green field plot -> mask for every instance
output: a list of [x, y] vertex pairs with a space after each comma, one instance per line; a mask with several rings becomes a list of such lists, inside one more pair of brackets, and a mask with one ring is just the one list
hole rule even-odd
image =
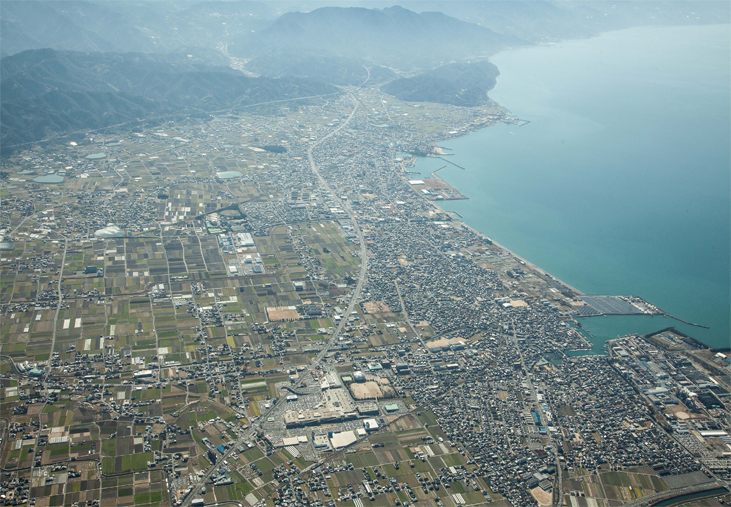
[[349, 454], [345, 459], [347, 463], [351, 463], [355, 467], [368, 467], [378, 465], [378, 459], [374, 453], [370, 451], [365, 451], [367, 452], [362, 452], [353, 454]]
[[250, 463], [260, 459], [265, 455], [258, 447], [254, 447], [247, 450], [243, 453], [241, 455], [247, 463]]
[[138, 454], [110, 457], [103, 457], [102, 464], [103, 473], [107, 474], [111, 474], [132, 471], [142, 471], [147, 469], [147, 462], [153, 460], [153, 452], [144, 452]]

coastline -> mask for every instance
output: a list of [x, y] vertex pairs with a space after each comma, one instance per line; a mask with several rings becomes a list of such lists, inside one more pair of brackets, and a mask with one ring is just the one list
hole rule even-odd
[[[452, 217], [453, 221], [459, 223], [494, 246], [505, 252], [535, 272], [550, 280], [550, 281], [560, 285], [573, 292], [577, 297], [587, 295], [586, 293], [560, 279], [523, 257], [468, 224], [460, 214], [454, 211], [445, 210], [436, 200], [425, 199], [442, 213]], [[474, 133], [501, 124], [517, 124], [521, 126], [520, 121], [529, 122], [512, 116], [506, 116], [504, 120], [491, 125], [469, 130], [457, 136], [445, 137], [432, 142], [434, 153], [438, 153], [436, 158], [440, 158], [444, 155], [443, 148], [439, 147], [437, 143], [453, 139], [462, 138]], [[622, 315], [627, 317], [642, 316], [660, 316], [675, 320], [690, 326], [708, 329], [706, 325], [693, 323], [674, 316], [660, 309], [661, 314], [653, 315]], [[432, 172], [431, 177], [438, 179], [462, 195], [461, 191], [445, 180]], [[581, 316], [573, 316], [570, 320], [580, 325], [581, 332], [593, 336], [579, 324]], [[607, 318], [607, 315], [590, 315], [585, 318], [602, 316]], [[711, 346], [693, 338], [692, 339], [707, 347]], [[405, 177], [407, 173], [404, 169], [401, 175]], [[463, 200], [470, 200], [466, 195]], [[592, 345], [592, 349], [595, 344], [588, 340]], [[464, 170], [461, 166], [453, 165]]]
[[435, 206], [442, 212], [451, 216], [456, 214], [459, 218], [459, 223], [473, 232], [489, 241], [495, 246], [506, 252], [519, 261], [523, 263], [528, 267], [537, 272], [545, 277], [549, 277], [551, 280], [560, 284], [572, 291], [579, 297], [586, 294], [574, 287], [555, 277], [546, 271], [502, 245], [486, 235], [480, 232], [465, 222], [463, 218], [454, 212], [450, 212], [443, 209], [442, 207], [435, 203]]
[[[440, 171], [438, 175], [458, 189], [464, 188], [472, 202], [434, 204], [484, 237], [495, 237], [501, 248], [551, 280], [588, 295], [636, 294], [665, 311], [667, 320], [617, 318], [607, 319], [577, 319], [603, 339], [631, 332], [642, 334], [670, 325], [715, 348], [728, 341], [728, 286], [723, 287], [728, 267], [727, 226], [728, 194], [721, 191], [728, 186], [728, 172], [721, 171], [728, 161], [728, 126], [720, 120], [687, 133], [685, 127], [670, 127], [666, 118], [698, 119], [696, 111], [710, 111], [714, 104], [727, 105], [728, 99], [719, 93], [729, 65], [711, 66], [729, 52], [720, 42], [728, 33], [728, 23], [712, 33], [700, 32], [694, 27], [658, 27], [617, 30], [608, 39], [598, 36], [586, 43], [567, 43], [556, 49], [530, 48], [495, 59], [503, 71], [495, 88], [489, 92], [505, 116], [489, 126], [505, 123], [492, 130], [465, 124], [458, 134], [447, 129], [432, 134], [431, 142], [450, 149], [448, 159], [471, 170], [466, 175], [460, 171]], [[656, 70], [666, 93], [651, 94], [642, 76], [652, 75], [643, 64], [654, 55], [667, 64], [669, 49], [697, 39], [714, 51], [699, 56], [692, 48], [679, 53], [696, 73], [709, 79], [697, 89], [709, 91], [694, 106], [665, 115], [664, 100], [678, 95], [676, 82], [693, 86], [688, 71], [663, 64]], [[599, 43], [617, 50], [605, 57], [601, 79], [589, 97], [577, 93], [577, 88], [558, 88], [564, 67], [593, 53]], [[674, 225], [667, 220], [676, 216], [647, 185], [653, 179], [678, 203], [698, 203]], [[624, 128], [622, 124], [627, 115], [609, 107], [612, 103], [636, 105], [648, 118]], [[543, 62], [540, 75], [550, 87], [533, 97], [532, 65]], [[624, 68], [628, 73], [629, 89], [601, 88]], [[426, 176], [442, 161], [419, 158], [413, 169]], [[572, 75], [579, 84], [595, 84], [597, 74], [576, 69]], [[627, 53], [629, 41], [647, 41], [648, 49], [638, 56]], [[704, 172], [691, 176], [683, 168], [691, 167], [695, 160], [704, 160]], [[526, 117], [532, 122], [525, 132], [515, 128], [514, 117]], [[654, 224], [645, 230], [627, 215], [644, 216]], [[628, 147], [618, 155], [605, 148], [609, 144]], [[549, 173], [564, 177], [567, 184], [559, 185]], [[631, 174], [634, 161], [646, 161]], [[700, 150], [712, 141], [713, 150]], [[597, 101], [605, 95], [609, 102]]]
[[[460, 214], [455, 211], [448, 211], [439, 205], [439, 201], [424, 198], [442, 213], [451, 217], [453, 221], [457, 222], [477, 235], [485, 239], [491, 244], [514, 258], [536, 273], [546, 278], [549, 285], [553, 283], [561, 286], [572, 292], [578, 297], [587, 295], [586, 293], [560, 279], [523, 257], [468, 224]], [[457, 135], [446, 136], [430, 140], [433, 151], [435, 157], [446, 161], [458, 168], [464, 170], [464, 168], [442, 158], [445, 149], [437, 145], [441, 142], [461, 138], [482, 130], [501, 124], [511, 124], [521, 126], [530, 122], [513, 116], [505, 115], [504, 119], [491, 125], [470, 129]], [[675, 320], [690, 326], [708, 329], [708, 326], [687, 321], [660, 310], [661, 313], [651, 316], [661, 316]], [[464, 200], [470, 199], [457, 188], [439, 176], [434, 172], [429, 173], [431, 177], [439, 180], [452, 189], [462, 195]], [[570, 320], [576, 323], [580, 326], [582, 333], [591, 334], [580, 325], [580, 316], [573, 316]], [[404, 166], [401, 176], [406, 182], [408, 173]], [[630, 314], [622, 316], [646, 316]], [[419, 158], [424, 158], [416, 156], [414, 166]], [[711, 346], [699, 341], [704, 346]], [[510, 112], [506, 108], [499, 106], [504, 110]], [[605, 317], [608, 315], [595, 315]], [[423, 174], [417, 170], [416, 173]]]
[[[487, 240], [493, 245], [507, 253], [541, 275], [565, 287], [579, 296], [587, 295], [584, 292], [556, 277], [518, 254], [466, 223], [464, 219], [458, 213], [446, 210], [440, 206], [437, 200], [425, 199], [442, 213], [451, 217], [458, 216], [458, 222], [477, 235]], [[500, 124], [513, 125], [521, 125], [520, 122], [529, 123], [529, 121], [513, 116], [509, 110], [492, 99], [489, 99], [507, 113], [502, 120], [487, 126], [481, 125], [476, 128], [468, 128], [475, 125], [469, 125], [466, 131], [456, 135], [451, 135], [445, 133], [437, 138], [427, 140], [438, 159], [445, 155], [451, 155], [455, 153], [444, 153], [445, 148], [438, 146], [441, 142], [462, 138], [479, 131], [493, 127]], [[439, 179], [463, 196], [461, 191], [440, 177], [430, 173], [434, 177]], [[404, 166], [400, 176], [408, 183], [406, 167]], [[464, 170], [465, 169], [449, 161], [444, 161]], [[420, 157], [416, 156], [412, 169]], [[465, 195], [464, 200], [471, 199]], [[496, 84], [490, 91], [497, 87], [497, 79]]]

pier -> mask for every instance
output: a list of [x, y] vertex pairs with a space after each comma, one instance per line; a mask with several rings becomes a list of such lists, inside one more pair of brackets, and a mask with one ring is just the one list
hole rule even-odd
[[430, 173], [432, 178], [438, 182], [438, 184], [431, 187], [431, 189], [439, 190], [442, 200], [463, 200], [468, 199], [467, 197], [440, 177], [437, 172], [447, 167], [445, 165]]
[[661, 316], [668, 317], [688, 325], [708, 329], [710, 327], [700, 324], [689, 322], [669, 314], [661, 310], [638, 296], [632, 296], [587, 295], [579, 297], [586, 305], [577, 309], [578, 316], [583, 317], [623, 315], [623, 316], [636, 315]]
[[465, 168], [446, 159], [440, 156], [439, 156], [437, 157], [436, 157], [462, 170], [466, 170]]
[[694, 323], [687, 321], [666, 313], [662, 314], [667, 317], [669, 317], [673, 319], [688, 325], [702, 328], [707, 329], [709, 329], [709, 326]]

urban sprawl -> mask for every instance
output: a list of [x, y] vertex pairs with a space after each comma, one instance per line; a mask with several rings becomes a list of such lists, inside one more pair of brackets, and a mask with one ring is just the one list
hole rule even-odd
[[113, 130], [82, 133], [24, 149], [2, 160], [0, 187], [0, 502], [5, 505], [93, 507], [238, 505], [245, 506], [582, 506], [650, 505], [684, 495], [707, 491], [706, 506], [728, 502], [731, 476], [731, 352], [711, 349], [669, 327], [651, 335], [620, 337], [593, 351], [578, 316], [663, 313], [636, 296], [586, 296], [512, 254], [438, 206], [440, 201], [465, 197], [436, 175], [413, 173], [415, 154], [443, 157], [446, 168], [456, 170], [436, 142], [502, 122], [518, 122], [496, 104], [473, 108], [405, 103], [365, 86], [327, 97], [269, 105], [214, 117], [129, 125]]

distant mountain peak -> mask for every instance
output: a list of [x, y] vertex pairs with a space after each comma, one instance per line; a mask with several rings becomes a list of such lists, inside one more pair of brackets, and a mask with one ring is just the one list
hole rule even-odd
[[338, 56], [363, 59], [376, 63], [406, 68], [430, 67], [441, 61], [470, 56], [484, 57], [507, 47], [526, 44], [516, 37], [498, 34], [486, 28], [438, 13], [430, 12], [418, 13], [399, 6], [381, 9], [371, 9], [360, 7], [324, 7], [308, 12], [290, 12], [278, 18], [270, 26], [258, 33], [252, 34], [229, 46], [229, 53], [238, 56], [255, 56], [271, 51], [279, 50], [291, 52], [300, 51], [323, 56]]

